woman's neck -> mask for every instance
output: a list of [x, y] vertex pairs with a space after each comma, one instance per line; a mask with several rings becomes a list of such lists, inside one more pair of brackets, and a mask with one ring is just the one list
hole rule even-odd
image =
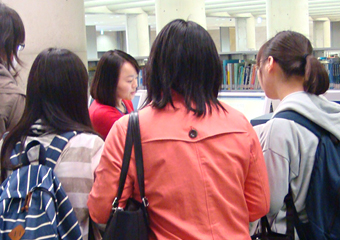
[[125, 105], [122, 100], [121, 98], [120, 100], [118, 100], [116, 107], [118, 110], [124, 113], [126, 113], [127, 110]]
[[292, 76], [280, 85], [278, 93], [280, 101], [288, 95], [292, 93], [300, 91], [304, 91], [303, 83], [304, 81], [304, 77], [296, 76]]

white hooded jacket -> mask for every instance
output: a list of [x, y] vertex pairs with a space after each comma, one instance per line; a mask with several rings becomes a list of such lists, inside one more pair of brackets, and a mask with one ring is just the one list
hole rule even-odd
[[[291, 184], [293, 199], [298, 213], [301, 220], [305, 222], [307, 218], [305, 210], [305, 201], [315, 157], [318, 140], [314, 134], [304, 127], [290, 120], [278, 118], [273, 118], [265, 124], [254, 127], [262, 146], [267, 168], [271, 193], [270, 210], [267, 216], [273, 231], [281, 233], [286, 233], [286, 208], [284, 203], [284, 199], [288, 192], [289, 184]], [[333, 134], [336, 138], [340, 140], [340, 104], [328, 101], [324, 96], [318, 96], [304, 92], [295, 92], [285, 97], [280, 103], [273, 115], [285, 110], [294, 110]]]

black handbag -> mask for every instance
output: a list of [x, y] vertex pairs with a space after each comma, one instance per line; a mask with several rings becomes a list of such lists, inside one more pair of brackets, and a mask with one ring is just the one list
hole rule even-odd
[[[144, 181], [144, 173], [142, 151], [139, 127], [138, 112], [132, 112], [129, 116], [129, 120], [126, 138], [121, 174], [119, 181], [119, 186], [117, 196], [114, 200], [112, 206], [112, 211], [103, 236], [103, 240], [117, 239], [118, 240], [144, 240], [148, 239], [148, 235], [149, 223], [147, 211], [148, 201], [145, 196]], [[132, 149], [132, 145], [134, 145], [137, 173], [138, 182], [141, 198], [141, 202], [137, 201], [133, 198], [129, 198], [124, 209], [118, 207], [118, 203], [122, 195], [129, 166]]]

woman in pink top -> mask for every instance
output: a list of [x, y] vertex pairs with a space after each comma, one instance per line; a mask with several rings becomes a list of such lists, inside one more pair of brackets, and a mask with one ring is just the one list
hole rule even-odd
[[104, 54], [99, 61], [91, 87], [90, 91], [91, 95], [94, 100], [89, 108], [90, 118], [94, 129], [105, 139], [112, 126], [120, 117], [133, 111], [133, 107], [132, 100], [137, 90], [138, 83], [137, 83], [139, 68], [137, 61], [131, 55], [119, 50], [112, 51], [109, 51]]
[[[207, 31], [192, 21], [174, 20], [163, 28], [154, 42], [146, 68], [146, 83], [148, 91], [147, 101], [148, 105], [139, 111], [140, 127], [144, 162], [145, 192], [149, 202], [148, 212], [150, 217], [150, 239], [227, 239], [238, 240], [249, 239], [249, 222], [264, 216], [269, 211], [269, 190], [266, 169], [261, 148], [255, 132], [249, 122], [240, 112], [217, 100], [218, 91], [222, 83], [222, 66], [214, 42]], [[98, 223], [107, 223], [113, 201], [116, 196], [121, 168], [128, 120], [128, 116], [124, 116], [116, 122], [107, 138], [100, 163], [95, 173], [96, 178], [88, 200], [88, 206], [92, 219]], [[120, 204], [123, 208], [128, 197], [133, 196], [139, 201], [139, 190], [137, 182], [134, 155], [130, 167]]]

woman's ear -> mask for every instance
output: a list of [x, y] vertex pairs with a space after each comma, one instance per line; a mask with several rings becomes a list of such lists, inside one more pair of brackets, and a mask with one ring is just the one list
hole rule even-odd
[[268, 72], [271, 72], [273, 70], [274, 66], [276, 63], [273, 57], [271, 56], [269, 56], [267, 60], [267, 64], [266, 67]]

